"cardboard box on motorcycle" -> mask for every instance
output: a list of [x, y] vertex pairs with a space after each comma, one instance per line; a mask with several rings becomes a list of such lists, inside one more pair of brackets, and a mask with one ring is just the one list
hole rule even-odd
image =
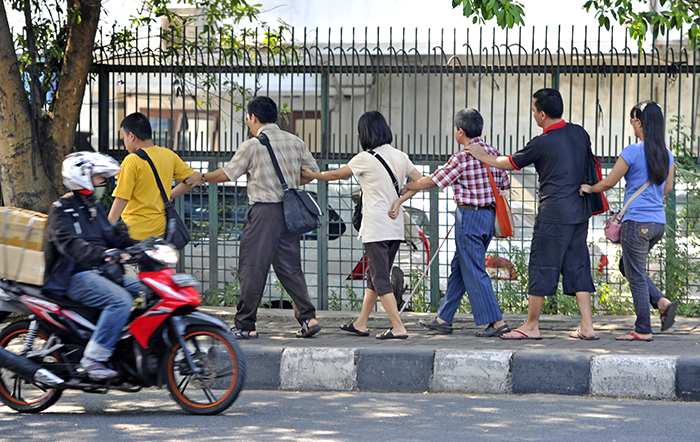
[[0, 207], [0, 277], [36, 285], [42, 285], [45, 265], [43, 249], [44, 243], [44, 236], [47, 218], [47, 214], [11, 207]]
[[43, 251], [44, 243], [44, 234], [47, 221], [48, 215], [38, 212], [12, 207], [0, 207], [0, 244], [29, 249], [37, 251]]

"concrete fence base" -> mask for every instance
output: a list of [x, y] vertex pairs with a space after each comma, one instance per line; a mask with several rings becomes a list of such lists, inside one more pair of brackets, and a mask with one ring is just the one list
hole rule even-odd
[[515, 394], [541, 393], [548, 394], [585, 395], [626, 398], [700, 401], [700, 357], [618, 356], [597, 356], [593, 354], [569, 353], [550, 353], [531, 351], [469, 351], [405, 349], [291, 348], [244, 348], [248, 369], [246, 388], [306, 391], [430, 392], [438, 393]]

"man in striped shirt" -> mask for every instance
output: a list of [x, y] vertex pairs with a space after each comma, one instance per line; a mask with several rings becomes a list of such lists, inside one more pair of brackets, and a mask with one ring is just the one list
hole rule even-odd
[[[451, 333], [454, 315], [466, 291], [471, 305], [475, 323], [479, 325], [489, 324], [486, 329], [476, 334], [481, 337], [496, 337], [511, 331], [503, 319], [501, 309], [495, 296], [490, 278], [485, 267], [485, 253], [494, 234], [495, 212], [495, 198], [485, 164], [477, 160], [464, 150], [460, 150], [451, 157], [448, 162], [431, 175], [406, 185], [402, 191], [403, 196], [396, 203], [400, 205], [418, 191], [438, 186], [441, 190], [452, 184], [454, 195], [454, 200], [458, 207], [455, 213], [455, 229], [456, 251], [452, 261], [447, 289], [436, 318], [430, 321], [421, 321], [421, 325], [442, 333]], [[478, 145], [491, 155], [498, 156], [499, 152], [482, 140], [483, 118], [476, 109], [462, 109], [455, 117], [455, 139], [461, 146]], [[507, 172], [493, 168], [492, 172], [497, 188], [502, 190], [511, 188]]]

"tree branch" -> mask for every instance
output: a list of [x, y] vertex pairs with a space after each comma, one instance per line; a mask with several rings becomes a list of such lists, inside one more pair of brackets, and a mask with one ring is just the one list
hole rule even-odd
[[27, 45], [29, 58], [28, 71], [30, 78], [30, 94], [32, 115], [33, 119], [37, 119], [40, 114], [44, 99], [41, 86], [40, 76], [37, 67], [37, 55], [36, 38], [31, 11], [31, 4], [30, 0], [25, 0], [23, 9], [25, 21], [25, 30], [27, 38]]

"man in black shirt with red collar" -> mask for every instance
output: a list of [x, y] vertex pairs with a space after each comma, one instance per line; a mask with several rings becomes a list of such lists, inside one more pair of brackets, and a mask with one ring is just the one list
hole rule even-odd
[[590, 261], [587, 243], [588, 220], [592, 213], [588, 200], [579, 195], [580, 184], [585, 182], [584, 167], [590, 151], [590, 139], [588, 133], [580, 126], [562, 120], [563, 103], [560, 93], [554, 89], [545, 88], [539, 90], [533, 95], [532, 112], [537, 125], [543, 129], [542, 135], [535, 137], [521, 150], [510, 156], [495, 157], [487, 154], [479, 146], [471, 145], [465, 149], [477, 159], [493, 167], [506, 170], [519, 170], [533, 163], [539, 176], [539, 206], [531, 246], [529, 265], [529, 301], [528, 316], [524, 325], [501, 337], [509, 340], [541, 339], [539, 328], [539, 319], [545, 296], [551, 296], [556, 293], [560, 273], [563, 277], [563, 292], [568, 295], [575, 295], [581, 312], [581, 323], [579, 328], [571, 334], [572, 338], [587, 340], [597, 339], [592, 323], [591, 292], [595, 291], [590, 269]]

